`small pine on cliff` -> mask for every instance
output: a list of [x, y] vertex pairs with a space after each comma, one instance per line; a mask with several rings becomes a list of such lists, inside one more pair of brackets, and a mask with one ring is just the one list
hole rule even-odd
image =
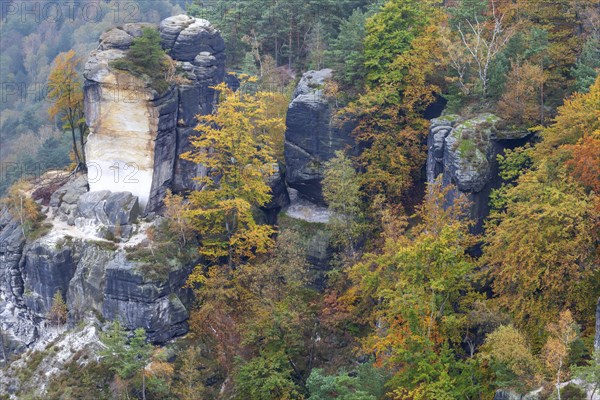
[[124, 58], [112, 62], [111, 66], [117, 69], [129, 71], [135, 75], [149, 78], [151, 86], [161, 93], [165, 92], [168, 88], [168, 83], [166, 77], [173, 68], [173, 64], [162, 48], [159, 33], [155, 28], [145, 27], [142, 31], [142, 36], [134, 39], [132, 44]]

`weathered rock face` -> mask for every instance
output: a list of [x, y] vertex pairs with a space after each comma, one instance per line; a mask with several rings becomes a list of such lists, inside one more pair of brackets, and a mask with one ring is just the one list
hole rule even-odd
[[471, 214], [476, 223], [475, 230], [481, 231], [484, 218], [489, 214], [489, 197], [491, 190], [499, 185], [497, 155], [502, 153], [504, 149], [520, 145], [529, 132], [525, 131], [507, 131], [500, 128], [502, 123], [499, 118], [491, 114], [482, 114], [470, 119], [464, 119], [457, 115], [448, 115], [432, 120], [428, 140], [427, 181], [432, 182], [441, 175], [442, 186], [455, 185], [456, 189], [452, 190], [448, 195], [448, 201], [452, 201], [459, 192], [465, 193], [472, 203]]
[[118, 237], [121, 238], [130, 238], [132, 231], [132, 227], [136, 220], [139, 214], [139, 205], [138, 198], [127, 192], [120, 192], [114, 193], [104, 190], [105, 191], [88, 192], [80, 197], [77, 204], [76, 215], [74, 222], [79, 229], [84, 230], [95, 226], [97, 235], [104, 238]]
[[130, 329], [141, 327], [147, 330], [149, 339], [158, 342], [163, 342], [173, 337], [185, 334], [188, 329], [187, 323], [188, 313], [178, 294], [184, 295], [182, 288], [191, 269], [182, 268], [171, 272], [165, 280], [161, 281], [147, 279], [136, 269], [137, 265], [127, 261], [124, 253], [120, 253], [106, 265], [106, 284], [102, 311], [102, 315], [109, 320], [120, 319]]
[[325, 82], [332, 77], [332, 70], [326, 69], [319, 71], [310, 71], [304, 74], [295, 91], [287, 114], [285, 139], [286, 181], [289, 187], [296, 189], [302, 197], [314, 203], [324, 205], [321, 183], [323, 175], [323, 163], [334, 157], [335, 151], [347, 148], [355, 149], [355, 143], [351, 137], [351, 133], [355, 125], [350, 121], [341, 122], [334, 118], [334, 100], [325, 96], [324, 89]]
[[91, 312], [108, 320], [120, 319], [129, 329], [141, 327], [146, 329], [149, 339], [156, 342], [162, 342], [187, 332], [188, 313], [185, 305], [191, 305], [191, 293], [182, 287], [195, 264], [174, 264], [159, 279], [144, 272], [145, 261], [128, 260], [128, 255], [138, 246], [148, 240], [145, 229], [157, 221], [138, 221], [139, 207], [138, 198], [127, 192], [96, 191], [81, 194], [86, 180], [79, 176], [71, 179], [51, 196], [45, 223], [52, 225], [50, 232], [35, 240], [25, 240], [21, 227], [5, 209], [0, 210], [0, 326], [8, 341], [9, 352], [18, 351], [33, 345], [41, 338], [46, 338], [47, 317], [56, 293], [60, 292], [67, 303], [70, 322], [78, 322]]
[[196, 115], [212, 112], [216, 93], [209, 87], [224, 81], [224, 42], [219, 33], [208, 21], [181, 15], [168, 18], [161, 22], [159, 29], [163, 47], [185, 74], [164, 93], [159, 93], [142, 79], [110, 67], [111, 61], [124, 57], [135, 37], [139, 37], [145, 24], [130, 24], [107, 31], [101, 37], [98, 49], [92, 52], [85, 66], [85, 110], [90, 132], [86, 146], [90, 191], [130, 192], [138, 198], [142, 213], [158, 210], [167, 189], [181, 190], [194, 188], [193, 177], [202, 174], [202, 169], [193, 163], [181, 160], [179, 156], [190, 149], [188, 137], [194, 133], [193, 128], [196, 124]]

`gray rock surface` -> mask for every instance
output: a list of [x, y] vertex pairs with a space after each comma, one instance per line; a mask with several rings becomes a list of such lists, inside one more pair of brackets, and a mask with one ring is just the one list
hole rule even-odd
[[447, 200], [451, 202], [460, 192], [466, 194], [471, 203], [471, 217], [476, 221], [475, 232], [481, 232], [483, 225], [483, 221], [489, 212], [489, 197], [491, 190], [499, 185], [497, 155], [502, 153], [505, 148], [510, 148], [521, 144], [530, 132], [512, 131], [504, 129], [502, 120], [492, 114], [484, 113], [468, 119], [463, 118], [457, 115], [447, 115], [431, 120], [430, 132], [428, 138], [427, 181], [431, 183], [441, 175], [442, 186], [454, 185], [456, 189], [449, 191]]
[[92, 226], [96, 227], [100, 237], [105, 238], [118, 237], [127, 239], [131, 236], [132, 230], [132, 226], [138, 217], [140, 213], [138, 198], [127, 192], [120, 192], [114, 193], [107, 191], [97, 191], [86, 193], [79, 198], [76, 212], [75, 225], [80, 228], [88, 227]]
[[135, 263], [128, 262], [124, 254], [120, 253], [106, 265], [106, 285], [102, 313], [109, 320], [119, 318], [130, 330], [142, 326], [147, 332], [150, 340], [157, 342], [163, 342], [175, 336], [185, 334], [188, 328], [187, 324], [188, 312], [177, 294], [184, 284], [190, 269], [179, 269], [170, 273], [164, 281], [149, 280], [136, 270]]
[[216, 54], [222, 53], [225, 49], [225, 44], [223, 39], [217, 30], [206, 20], [185, 15], [180, 15], [167, 18], [160, 23], [160, 30], [163, 48], [174, 60], [181, 61], [193, 61], [199, 53], [206, 52]]
[[[84, 72], [85, 82], [84, 88], [86, 117], [91, 133], [88, 143], [88, 154], [95, 155], [87, 161], [101, 166], [101, 179], [108, 179], [112, 171], [105, 170], [116, 162], [121, 164], [134, 163], [139, 169], [140, 182], [135, 189], [145, 193], [133, 193], [139, 197], [142, 214], [159, 210], [163, 205], [162, 201], [167, 190], [182, 191], [197, 188], [193, 178], [206, 172], [202, 167], [180, 158], [181, 154], [191, 149], [189, 138], [197, 133], [193, 129], [197, 124], [196, 116], [209, 114], [213, 111], [216, 98], [213, 86], [223, 81], [225, 76], [225, 52], [224, 42], [218, 30], [205, 20], [180, 15], [165, 19], [159, 26], [159, 30], [163, 47], [176, 63], [182, 73], [165, 93], [159, 94], [146, 83], [121, 71], [111, 69], [111, 61], [124, 57], [133, 39], [141, 34], [142, 28], [149, 24], [128, 24], [105, 32], [101, 37], [99, 47], [91, 53], [86, 63]], [[111, 140], [122, 142], [128, 151], [109, 155], [104, 149]], [[128, 191], [125, 187], [113, 189], [106, 183], [96, 185], [97, 190]], [[124, 130], [123, 126], [131, 126], [130, 131]], [[140, 146], [135, 148], [130, 142]]]
[[286, 174], [286, 181], [289, 187], [296, 189], [302, 197], [320, 205], [324, 204], [322, 193], [321, 181], [323, 176], [323, 163], [334, 157], [335, 151], [348, 148], [355, 149], [355, 143], [350, 134], [356, 125], [351, 121], [340, 121], [334, 117], [334, 100], [326, 96], [324, 92], [325, 82], [332, 77], [332, 70], [325, 69], [318, 71], [310, 71], [304, 74], [297, 87], [287, 113], [284, 151], [287, 169]]
[[445, 136], [443, 159], [445, 171], [444, 182], [455, 184], [462, 192], [480, 192], [490, 178], [490, 161], [493, 155], [492, 134], [498, 118], [489, 113], [461, 122]]

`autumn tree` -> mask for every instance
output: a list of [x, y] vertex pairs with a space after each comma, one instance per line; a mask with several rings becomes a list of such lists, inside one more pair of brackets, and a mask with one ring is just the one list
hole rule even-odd
[[347, 157], [343, 151], [337, 151], [334, 158], [325, 163], [325, 169], [323, 181], [323, 195], [328, 205], [329, 210], [333, 212], [330, 223], [339, 244], [344, 248], [348, 249], [351, 255], [354, 255], [357, 247], [357, 241], [365, 227], [361, 207], [361, 198], [360, 181], [358, 175], [353, 166], [351, 160]]
[[[68, 52], [59, 54], [54, 61], [54, 66], [48, 78], [49, 91], [48, 96], [52, 103], [48, 110], [51, 119], [59, 118], [64, 122], [63, 129], [71, 131], [72, 141], [72, 150], [74, 154], [77, 165], [77, 169], [86, 169], [85, 145], [85, 137], [88, 131], [87, 125], [85, 121], [83, 93], [77, 70], [80, 60], [77, 58], [74, 49]], [[77, 142], [77, 136], [79, 136], [79, 149]]]
[[61, 291], [57, 290], [53, 298], [52, 304], [50, 309], [48, 313], [48, 318], [54, 326], [64, 325], [66, 323], [68, 314], [67, 306], [63, 298]]
[[[488, 223], [483, 260], [499, 304], [511, 313], [518, 327], [528, 334], [533, 345], [539, 349], [545, 340], [544, 330], [535, 327], [545, 327], [561, 310], [570, 309], [579, 323], [589, 322], [589, 316], [594, 306], [590, 300], [596, 297], [586, 283], [596, 272], [597, 255], [596, 250], [598, 212], [594, 205], [597, 201], [595, 194], [574, 179], [569, 168], [573, 154], [573, 146], [583, 138], [593, 136], [600, 126], [599, 109], [600, 82], [597, 81], [588, 94], [576, 94], [560, 108], [554, 124], [542, 131], [543, 140], [529, 152], [532, 162], [531, 168], [517, 178], [516, 185], [506, 191], [505, 209], [492, 213]], [[583, 160], [593, 160], [595, 156], [584, 156]], [[594, 166], [589, 171], [593, 174]]]
[[484, 365], [492, 374], [493, 385], [497, 388], [511, 389], [515, 390], [519, 393], [524, 393], [538, 383], [539, 377], [539, 365], [530, 348], [523, 334], [512, 325], [503, 325], [485, 337], [485, 341], [479, 352], [478, 357]]
[[306, 366], [311, 364], [314, 356], [310, 343], [315, 323], [309, 301], [314, 301], [313, 291], [306, 288], [307, 281], [306, 276], [308, 268], [305, 250], [299, 245], [303, 239], [296, 231], [285, 228], [279, 234], [273, 251], [231, 271], [217, 266], [209, 269], [197, 294], [200, 306], [192, 315], [191, 328], [194, 336], [212, 339], [216, 359], [224, 375], [233, 379], [228, 383], [234, 383], [236, 392], [243, 398], [269, 398], [269, 393], [276, 393], [283, 398], [298, 396], [300, 389], [297, 383], [304, 376]]
[[[428, 25], [407, 35], [416, 36], [389, 61], [386, 72], [377, 78], [376, 86], [370, 87], [355, 101], [349, 104], [341, 113], [347, 113], [358, 120], [358, 124], [354, 132], [357, 138], [365, 147], [358, 159], [358, 165], [363, 172], [361, 176], [361, 184], [368, 196], [382, 195], [391, 204], [405, 204], [410, 190], [419, 178], [426, 155], [424, 140], [429, 124], [421, 115], [427, 106], [435, 100], [435, 94], [441, 90], [435, 83], [435, 71], [441, 52], [437, 38], [438, 34], [437, 27], [433, 25]], [[392, 24], [379, 29], [392, 29], [396, 24]], [[430, 16], [437, 16], [434, 10], [429, 10]], [[427, 6], [420, 5], [420, 10]]]
[[268, 251], [272, 243], [270, 236], [275, 231], [269, 226], [257, 223], [252, 213], [254, 207], [263, 206], [271, 197], [267, 180], [274, 161], [269, 133], [275, 127], [283, 125], [283, 118], [266, 116], [268, 105], [261, 94], [234, 92], [223, 83], [215, 87], [221, 94], [216, 114], [200, 117], [200, 123], [196, 129], [200, 134], [191, 140], [194, 150], [183, 155], [183, 158], [208, 167], [208, 174], [204, 177], [195, 178], [203, 186], [202, 190], [193, 192], [190, 197], [191, 210], [187, 214], [196, 230], [202, 236], [201, 254], [216, 262], [224, 257], [227, 261], [227, 265], [232, 268], [243, 260]]
[[541, 101], [542, 86], [545, 80], [544, 73], [540, 66], [526, 63], [523, 64], [513, 63], [511, 71], [508, 75], [506, 88], [501, 98], [498, 103], [498, 109], [500, 116], [520, 126], [529, 126], [541, 121], [541, 117], [543, 114]]
[[381, 253], [366, 254], [360, 262], [350, 268], [348, 272], [351, 286], [342, 297], [344, 302], [349, 303], [356, 314], [356, 320], [368, 324], [373, 329], [363, 341], [364, 352], [376, 354], [377, 361], [387, 367], [394, 375], [393, 381], [395, 386], [407, 390], [404, 398], [424, 398], [438, 390], [446, 396], [437, 398], [452, 398], [453, 387], [448, 368], [454, 361], [449, 343], [460, 343], [462, 336], [459, 332], [462, 318], [455, 311], [462, 292], [469, 290], [469, 280], [476, 264], [464, 251], [475, 242], [469, 231], [469, 223], [466, 219], [467, 204], [464, 198], [458, 198], [449, 208], [444, 208], [446, 189], [442, 190], [440, 181], [431, 186], [428, 196], [423, 205], [419, 207], [417, 215], [422, 222], [405, 232], [393, 232], [386, 240]]
[[182, 196], [174, 194], [168, 189], [164, 200], [165, 208], [164, 216], [168, 219], [169, 231], [177, 235], [180, 248], [185, 248], [193, 235], [193, 228], [191, 222], [188, 217], [189, 209], [189, 205]]
[[[544, 49], [535, 56], [530, 62], [536, 62], [543, 67], [546, 76], [546, 80], [544, 97], [548, 99], [548, 103], [558, 105], [568, 93], [570, 82], [570, 71], [575, 65], [577, 58], [577, 54], [580, 50], [583, 42], [583, 36], [579, 35], [580, 31], [577, 2], [572, 0], [559, 0], [551, 2], [543, 0], [517, 0], [516, 7], [521, 24], [544, 33], [547, 44]], [[586, 2], [592, 7], [593, 1], [597, 4], [597, 0]]]
[[181, 356], [181, 366], [177, 371], [174, 391], [180, 398], [188, 400], [201, 400], [206, 397], [204, 385], [202, 383], [202, 374], [200, 371], [200, 365], [199, 348], [191, 346], [185, 350]]
[[560, 386], [563, 374], [568, 365], [565, 365], [568, 357], [571, 344], [577, 338], [578, 332], [578, 327], [574, 320], [571, 311], [567, 310], [560, 313], [558, 321], [554, 323], [550, 323], [547, 328], [550, 335], [543, 349], [544, 360], [548, 369], [554, 376], [558, 399], [561, 400], [561, 390]]
[[18, 181], [9, 188], [7, 197], [2, 199], [2, 203], [7, 206], [13, 218], [14, 218], [19, 222], [21, 231], [25, 238], [29, 238], [31, 234], [37, 226], [39, 221], [42, 216], [38, 205], [31, 197], [28, 192], [28, 187], [26, 181]]

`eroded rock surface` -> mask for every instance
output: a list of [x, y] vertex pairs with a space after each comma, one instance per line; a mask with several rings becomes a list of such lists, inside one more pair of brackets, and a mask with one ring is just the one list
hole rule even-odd
[[489, 214], [489, 197], [491, 190], [499, 185], [497, 155], [502, 153], [505, 148], [510, 148], [521, 144], [529, 134], [529, 131], [508, 130], [503, 127], [502, 120], [493, 114], [484, 113], [468, 119], [455, 115], [447, 115], [432, 120], [428, 140], [427, 181], [431, 183], [441, 175], [441, 179], [443, 186], [453, 185], [457, 187], [448, 194], [448, 201], [452, 201], [458, 193], [465, 193], [472, 203], [471, 216], [476, 222], [475, 231], [481, 231], [484, 218]]
[[130, 24], [107, 31], [101, 37], [98, 49], [90, 54], [85, 67], [85, 101], [86, 119], [91, 131], [86, 145], [90, 190], [95, 191], [129, 192], [138, 198], [141, 212], [145, 213], [159, 209], [167, 189], [178, 191], [194, 188], [194, 182], [191, 178], [203, 174], [202, 167], [180, 159], [180, 155], [190, 149], [188, 137], [194, 134], [193, 128], [197, 123], [196, 116], [211, 113], [214, 107], [215, 93], [210, 87], [222, 82], [224, 78], [224, 42], [217, 30], [206, 20], [181, 15], [164, 19], [159, 28], [163, 47], [183, 73], [165, 92], [159, 93], [146, 80], [111, 67], [111, 62], [124, 57], [135, 37], [140, 36], [143, 28], [149, 24]]
[[310, 71], [304, 74], [295, 91], [287, 114], [285, 139], [286, 181], [289, 187], [296, 189], [301, 197], [319, 205], [324, 205], [321, 183], [323, 176], [323, 163], [334, 157], [336, 151], [348, 148], [355, 149], [355, 143], [350, 134], [356, 125], [351, 121], [342, 121], [335, 117], [335, 100], [325, 94], [325, 85], [332, 76], [332, 69], [324, 69], [319, 71]]

